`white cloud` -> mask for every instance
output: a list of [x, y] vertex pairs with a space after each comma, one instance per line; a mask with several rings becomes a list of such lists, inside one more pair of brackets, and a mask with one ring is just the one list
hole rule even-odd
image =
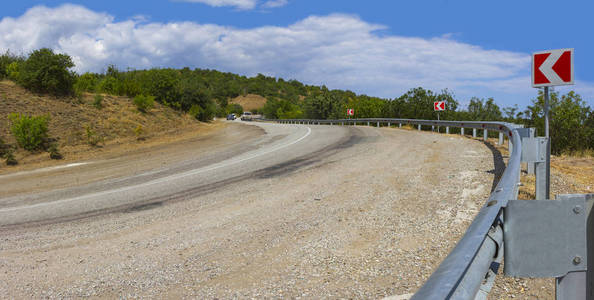
[[262, 7], [267, 8], [275, 8], [284, 6], [288, 4], [288, 0], [269, 0], [262, 5]]
[[255, 8], [257, 4], [258, 0], [180, 0], [178, 1], [186, 2], [201, 3], [212, 6], [217, 7], [221, 7], [228, 6], [235, 7], [242, 10], [250, 10]]
[[[0, 51], [27, 52], [45, 46], [73, 55], [78, 71], [102, 71], [110, 62], [122, 68], [179, 67], [185, 66], [216, 69], [251, 76], [259, 73], [290, 79], [295, 79], [311, 84], [324, 84], [331, 88], [349, 89], [359, 93], [393, 98], [413, 87], [421, 86], [435, 90], [449, 88], [462, 98], [495, 96], [498, 102], [508, 105], [537, 95], [529, 84], [530, 54], [488, 49], [456, 41], [446, 36], [426, 39], [382, 34], [377, 34], [384, 26], [368, 23], [355, 16], [339, 14], [324, 16], [311, 16], [286, 27], [267, 26], [250, 29], [241, 29], [218, 25], [189, 22], [153, 23], [138, 18], [117, 22], [109, 15], [92, 11], [80, 6], [66, 5], [55, 8], [34, 7], [18, 18], [5, 18], [0, 21]], [[580, 82], [581, 90], [588, 93], [583, 97], [591, 99], [594, 94], [594, 85]]]

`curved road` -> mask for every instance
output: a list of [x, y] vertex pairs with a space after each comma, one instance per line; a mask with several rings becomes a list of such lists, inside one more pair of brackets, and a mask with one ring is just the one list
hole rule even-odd
[[[110, 212], [125, 209], [131, 209], [163, 202], [188, 198], [228, 183], [246, 178], [258, 171], [277, 172], [285, 168], [291, 168], [303, 162], [298, 160], [310, 156], [314, 153], [337, 146], [348, 141], [350, 134], [345, 128], [333, 127], [319, 127], [314, 130], [310, 127], [298, 125], [284, 125], [264, 123], [253, 123], [265, 130], [266, 134], [258, 138], [241, 142], [234, 146], [245, 150], [228, 159], [224, 151], [218, 152], [205, 162], [201, 160], [201, 153], [196, 153], [198, 160], [188, 160], [173, 166], [149, 171], [131, 176], [48, 192], [0, 198], [0, 226], [76, 218], [101, 212]], [[0, 176], [0, 186], [3, 179], [11, 176]]]
[[[0, 175], [0, 290], [0, 294], [8, 298], [68, 298], [87, 297], [110, 298], [376, 298], [392, 295], [404, 300], [422, 284], [455, 244], [489, 194], [495, 172], [493, 155], [483, 143], [458, 136], [389, 128], [291, 125], [231, 122], [222, 130], [189, 143], [102, 161], [91, 161], [55, 168]], [[30, 186], [35, 192], [24, 192]]]

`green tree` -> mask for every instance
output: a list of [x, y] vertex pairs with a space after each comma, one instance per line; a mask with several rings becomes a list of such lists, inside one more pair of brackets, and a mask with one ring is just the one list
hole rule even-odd
[[[585, 104], [580, 95], [570, 90], [569, 93], [560, 97], [558, 92], [551, 92], [549, 98], [550, 118], [551, 152], [558, 155], [564, 151], [572, 151], [590, 149], [594, 149], [592, 127], [587, 125], [592, 124], [592, 111], [590, 107]], [[527, 107], [525, 114], [527, 116], [526, 127], [536, 127], [538, 135], [544, 135], [544, 95], [541, 89], [537, 98], [532, 100], [532, 105]]]
[[18, 82], [25, 88], [38, 93], [48, 93], [54, 95], [71, 95], [73, 92], [73, 87], [75, 80], [75, 74], [70, 69], [75, 66], [70, 56], [63, 54], [55, 54], [50, 48], [43, 48], [32, 52], [25, 62], [19, 64]]
[[501, 111], [498, 105], [495, 103], [493, 98], [488, 98], [486, 101], [473, 96], [470, 100], [468, 108], [469, 115], [471, 120], [484, 121], [494, 121], [503, 119]]

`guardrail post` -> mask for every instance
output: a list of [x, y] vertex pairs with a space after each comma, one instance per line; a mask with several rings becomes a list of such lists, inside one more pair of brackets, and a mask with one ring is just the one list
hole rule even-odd
[[418, 124], [418, 131], [422, 130], [421, 129], [421, 124]]
[[[572, 211], [576, 214], [585, 214], [586, 218], [586, 243], [587, 251], [585, 259], [582, 259], [587, 266], [587, 271], [570, 272], [563, 277], [556, 278], [556, 298], [561, 300], [566, 299], [590, 299], [594, 292], [594, 217], [592, 214], [592, 207], [594, 200], [594, 194], [569, 194], [565, 195], [557, 195], [555, 200], [584, 199], [586, 206], [582, 209], [574, 207]], [[572, 261], [574, 265], [581, 263], [575, 257]]]
[[499, 136], [498, 145], [503, 145], [504, 140], [503, 133], [501, 132], [499, 132]]
[[401, 122], [400, 124], [399, 122], [399, 128], [403, 127], [402, 126]]
[[433, 124], [431, 130], [433, 132], [435, 131], [435, 127]]
[[465, 135], [463, 126], [461, 129], [461, 135]]
[[[522, 138], [522, 143], [523, 145], [525, 140], [529, 143], [535, 143], [531, 140], [535, 139], [536, 133], [536, 129], [534, 128], [519, 128], [517, 132], [519, 133], [521, 138]], [[529, 161], [527, 163], [527, 173], [530, 174], [535, 174], [535, 162]], [[524, 152], [524, 148], [523, 146], [522, 152]], [[533, 151], [535, 150], [530, 149], [529, 151]], [[533, 146], [530, 147], [534, 148]]]
[[370, 126], [370, 122], [367, 122], [367, 126]]
[[449, 126], [446, 126], [446, 134], [449, 134], [450, 133], [449, 128]]
[[488, 131], [489, 130], [485, 129], [483, 131], [483, 140], [486, 141], [488, 140]]
[[476, 138], [477, 136], [477, 129], [475, 128], [473, 128], [473, 138]]
[[391, 127], [391, 123], [389, 121], [387, 126], [390, 127]]
[[344, 126], [344, 122], [341, 122], [341, 126]]
[[380, 126], [380, 122], [377, 122], [377, 126], [379, 129]]
[[546, 185], [547, 181], [546, 174], [546, 161], [545, 163], [546, 156], [546, 138], [539, 138], [538, 141], [539, 152], [540, 158], [542, 158], [540, 162], [535, 162], [535, 196], [536, 200], [546, 200], [548, 196], [546, 192]]
[[512, 138], [508, 136], [508, 150], [510, 156], [511, 154], [513, 149]]

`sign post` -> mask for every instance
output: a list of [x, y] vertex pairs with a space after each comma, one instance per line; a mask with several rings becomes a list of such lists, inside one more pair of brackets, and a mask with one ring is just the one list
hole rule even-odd
[[536, 88], [544, 87], [544, 108], [545, 130], [545, 136], [547, 140], [545, 169], [546, 174], [545, 195], [545, 199], [551, 199], [550, 196], [550, 162], [551, 144], [549, 124], [549, 87], [561, 85], [574, 85], [574, 48], [570, 49], [564, 49], [550, 50], [533, 53], [532, 60], [532, 86]]
[[347, 109], [347, 114], [349, 120], [351, 116], [354, 116], [354, 109]]
[[[435, 101], [434, 104], [434, 111], [438, 112], [437, 113], [437, 118], [439, 122], [440, 118], [439, 112], [441, 111], [445, 111], [445, 101]], [[438, 133], [440, 129], [438, 125]]]

